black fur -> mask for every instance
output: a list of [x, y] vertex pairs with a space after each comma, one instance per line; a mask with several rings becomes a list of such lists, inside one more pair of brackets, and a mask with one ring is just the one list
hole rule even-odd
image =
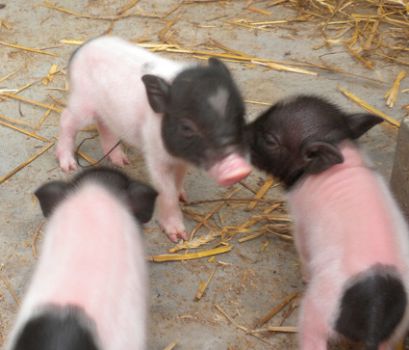
[[393, 267], [386, 266], [378, 264], [358, 276], [354, 278], [353, 282], [345, 291], [341, 300], [340, 313], [335, 325], [335, 330], [350, 339], [364, 344], [367, 350], [377, 350], [380, 343], [388, 339], [402, 319], [407, 305], [407, 296], [401, 280], [398, 276]]
[[[161, 78], [153, 75], [144, 75], [142, 79], [145, 85], [149, 102], [153, 110], [158, 113], [163, 113], [162, 126], [162, 135], [167, 151], [174, 156], [185, 160], [199, 167], [208, 169], [216, 162], [235, 150], [242, 154], [246, 151], [243, 140], [244, 118], [245, 109], [242, 98], [226, 66], [218, 59], [210, 58], [207, 66], [199, 66], [186, 69], [177, 75], [173, 83], [169, 84]], [[221, 113], [215, 110], [209, 102], [209, 98], [215, 95], [220, 87], [228, 92], [228, 98], [225, 111]]]
[[25, 324], [17, 338], [12, 350], [99, 350], [91, 330], [91, 322], [80, 308], [70, 306], [64, 307], [59, 307], [53, 306], [34, 318], [32, 318]]
[[253, 122], [248, 125], [246, 131], [246, 140], [250, 147], [251, 160], [254, 165], [270, 174], [279, 178], [288, 189], [306, 174], [320, 173], [334, 165], [343, 162], [343, 158], [337, 147], [340, 142], [347, 139], [353, 140], [361, 136], [372, 127], [383, 120], [379, 117], [368, 113], [346, 114], [333, 104], [319, 97], [301, 95], [274, 105], [262, 114]]
[[59, 203], [71, 192], [86, 181], [92, 180], [101, 183], [125, 201], [135, 217], [143, 223], [148, 222], [151, 218], [153, 213], [155, 200], [157, 196], [157, 192], [150, 186], [130, 178], [125, 174], [115, 169], [104, 167], [95, 167], [81, 172], [69, 182], [57, 181], [53, 181], [45, 184], [35, 191], [35, 194], [39, 200], [44, 217], [48, 217]]

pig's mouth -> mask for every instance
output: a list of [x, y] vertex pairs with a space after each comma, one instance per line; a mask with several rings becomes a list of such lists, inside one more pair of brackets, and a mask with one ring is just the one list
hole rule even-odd
[[248, 176], [252, 170], [251, 166], [248, 163], [245, 158], [237, 153], [232, 153], [211, 166], [208, 172], [211, 177], [216, 180], [219, 185], [225, 186], [229, 186], [234, 184]]

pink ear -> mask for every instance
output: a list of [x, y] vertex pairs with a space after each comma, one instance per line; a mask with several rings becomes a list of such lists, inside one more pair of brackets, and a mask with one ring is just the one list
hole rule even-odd
[[303, 147], [302, 152], [303, 159], [305, 163], [305, 168], [307, 173], [318, 173], [322, 172], [326, 170], [335, 164], [342, 163], [344, 159], [337, 147], [329, 143], [325, 142], [311, 142]]

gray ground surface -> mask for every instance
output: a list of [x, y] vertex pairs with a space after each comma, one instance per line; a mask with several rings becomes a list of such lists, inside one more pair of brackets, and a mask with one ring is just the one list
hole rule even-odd
[[[240, 325], [251, 328], [256, 320], [291, 293], [303, 291], [297, 256], [292, 244], [272, 235], [264, 235], [256, 239], [241, 244], [234, 238], [232, 252], [215, 258], [216, 263], [203, 259], [184, 262], [150, 263], [151, 297], [149, 348], [161, 350], [175, 340], [177, 349], [239, 350], [244, 349], [296, 349], [296, 336], [283, 334], [262, 334], [262, 340], [246, 334], [228, 321], [215, 306], [220, 307]], [[408, 94], [402, 94], [397, 106], [391, 110], [385, 106], [383, 96], [402, 67], [390, 63], [378, 62], [374, 70], [366, 70], [341, 48], [314, 48], [322, 43], [322, 38], [311, 25], [301, 23], [264, 31], [257, 31], [228, 24], [228, 20], [234, 18], [265, 20], [267, 16], [246, 10], [246, 1], [237, 0], [199, 4], [195, 2], [180, 7], [164, 20], [134, 16], [114, 22], [111, 33], [137, 41], [160, 42], [159, 33], [167, 24], [166, 20], [177, 19], [170, 40], [186, 48], [205, 49], [208, 41], [213, 39], [231, 48], [259, 57], [281, 60], [299, 59], [318, 62], [319, 57], [331, 64], [365, 78], [322, 72], [317, 76], [275, 71], [264, 67], [227, 62], [246, 99], [271, 103], [288, 95], [307, 92], [321, 94], [351, 111], [360, 109], [337, 91], [337, 85], [344, 86], [376, 107], [401, 120], [404, 113], [400, 107], [408, 101]], [[0, 186], [0, 278], [0, 346], [4, 340], [18, 308], [13, 293], [20, 299], [36, 262], [33, 251], [39, 227], [44, 221], [32, 193], [44, 181], [66, 177], [58, 168], [52, 148]], [[74, 46], [60, 43], [62, 39], [86, 40], [101, 34], [110, 28], [111, 22], [107, 20], [80, 18], [44, 7], [42, 1], [4, 0], [6, 7], [0, 10], [0, 20], [7, 24], [0, 27], [0, 41], [38, 48], [49, 48], [57, 57], [42, 55], [0, 45], [0, 78], [18, 69], [16, 74], [0, 83], [0, 89], [16, 89], [45, 76], [53, 63], [63, 69]], [[48, 144], [0, 125], [0, 176], [3, 176]], [[396, 128], [385, 125], [374, 128], [362, 139], [381, 174], [390, 177], [396, 134]], [[228, 191], [215, 186], [202, 171], [191, 169], [186, 180], [186, 188], [190, 201], [220, 198]], [[56, 4], [82, 14], [98, 16], [112, 16], [127, 2], [102, 0], [74, 1], [59, 0]], [[48, 104], [56, 103], [52, 97], [65, 102], [68, 93], [63, 92], [65, 76], [59, 73], [50, 84], [37, 83], [19, 94], [24, 97]], [[45, 109], [3, 98], [0, 102], [0, 114], [34, 125], [41, 119]], [[247, 212], [242, 205], [233, 204], [222, 208], [213, 221], [221, 225], [240, 224], [266, 207]], [[172, 245], [153, 222], [147, 226], [145, 234], [148, 255], [166, 253]], [[153, 1], [141, 0], [134, 9], [161, 16], [169, 12], [179, 1], [171, 0]], [[142, 179], [147, 179], [143, 160], [136, 150], [129, 150], [133, 162], [125, 171]], [[59, 114], [52, 112], [42, 127], [36, 133], [48, 139], [56, 137]], [[287, 307], [270, 321], [269, 325], [296, 325], [298, 307], [290, 314]], [[204, 297], [198, 302], [193, 300], [200, 280], [206, 280], [216, 266], [216, 272]], [[244, 183], [256, 191], [263, 182], [264, 175], [254, 172]], [[275, 20], [296, 15], [285, 7], [274, 7], [270, 9]], [[83, 149], [96, 159], [101, 153], [97, 142], [90, 142]], [[239, 183], [234, 198], [250, 198], [254, 194]], [[248, 119], [255, 117], [265, 106], [248, 103]], [[185, 207], [205, 214], [219, 203]], [[192, 56], [162, 53], [179, 60], [196, 60]], [[280, 199], [280, 188], [268, 192], [268, 198]], [[187, 228], [192, 229], [197, 223], [186, 216]], [[262, 9], [265, 2], [255, 2]], [[197, 235], [205, 234], [208, 230], [201, 230]], [[33, 131], [29, 126], [21, 125], [25, 129]], [[403, 88], [408, 87], [408, 82], [404, 80]]]

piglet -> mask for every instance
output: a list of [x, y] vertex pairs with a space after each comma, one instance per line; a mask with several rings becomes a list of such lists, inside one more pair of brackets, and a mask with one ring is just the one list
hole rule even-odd
[[[244, 109], [242, 98], [227, 67], [219, 60], [210, 57], [207, 66], [190, 65], [166, 59], [116, 37], [100, 37], [89, 42], [79, 48], [70, 60], [69, 71], [71, 90], [67, 108], [62, 112], [59, 139], [56, 154], [61, 168], [65, 171], [75, 170], [76, 164], [73, 153], [75, 135], [80, 128], [95, 122], [99, 131], [103, 152], [107, 153], [119, 140], [123, 141], [142, 150], [154, 186], [158, 191], [158, 217], [159, 223], [172, 241], [187, 238], [178, 199], [187, 200], [183, 187], [183, 180], [189, 163], [207, 171], [220, 185], [229, 186], [250, 174], [251, 168], [245, 159], [246, 153], [243, 143]], [[130, 163], [119, 145], [108, 156], [114, 164], [121, 166]]]
[[251, 158], [254, 165], [281, 180], [287, 191], [289, 207], [295, 222], [295, 243], [301, 259], [305, 277], [309, 283], [302, 302], [299, 325], [299, 338], [301, 350], [327, 350], [327, 341], [344, 338], [361, 343], [367, 350], [390, 349], [408, 328], [409, 319], [408, 306], [409, 271], [409, 232], [402, 215], [386, 184], [354, 141], [383, 119], [367, 113], [346, 114], [334, 105], [318, 97], [299, 96], [274, 105], [248, 126], [246, 133], [251, 150]]
[[129, 178], [120, 172], [106, 168], [100, 168], [82, 172], [70, 182], [53, 181], [42, 186], [36, 191], [44, 215], [49, 217], [40, 258], [7, 345], [7, 350], [140, 350], [146, 348], [147, 285], [147, 273], [139, 222], [147, 222], [151, 218], [157, 193], [149, 186]]

